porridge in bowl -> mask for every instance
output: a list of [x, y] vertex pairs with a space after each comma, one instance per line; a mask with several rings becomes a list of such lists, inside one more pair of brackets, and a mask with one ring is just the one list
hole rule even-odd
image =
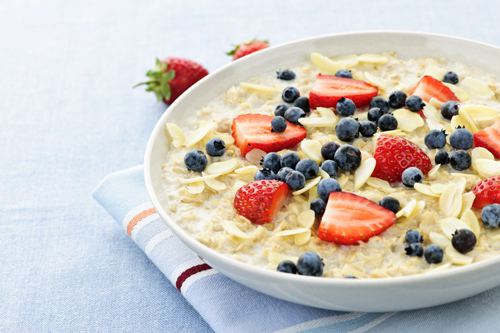
[[309, 61], [290, 69], [277, 68], [278, 73], [264, 73], [232, 87], [199, 110], [184, 124], [167, 123], [168, 151], [163, 166], [163, 201], [173, 221], [198, 241], [219, 252], [246, 263], [279, 271], [306, 275], [348, 278], [382, 278], [423, 273], [471, 264], [500, 254], [500, 85], [496, 78], [478, 69], [440, 58], [399, 59], [394, 52], [330, 57], [312, 53]]

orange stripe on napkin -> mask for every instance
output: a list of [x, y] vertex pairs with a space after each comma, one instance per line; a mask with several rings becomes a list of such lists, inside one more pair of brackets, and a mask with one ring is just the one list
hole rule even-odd
[[150, 216], [156, 212], [154, 208], [151, 208], [144, 210], [135, 215], [127, 224], [127, 234], [130, 236], [134, 228], [140, 221], [149, 216]]

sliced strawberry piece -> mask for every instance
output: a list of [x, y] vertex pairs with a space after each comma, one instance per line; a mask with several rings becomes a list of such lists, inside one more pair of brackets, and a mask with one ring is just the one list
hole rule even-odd
[[362, 107], [368, 105], [373, 97], [377, 96], [378, 92], [378, 88], [367, 83], [366, 82], [353, 79], [337, 77], [333, 75], [328, 75], [318, 74], [313, 87], [309, 94], [309, 100], [311, 108], [324, 107], [335, 107], [339, 99], [343, 97], [351, 99], [357, 107]]
[[459, 100], [450, 88], [449, 88], [440, 81], [430, 76], [427, 75], [422, 77], [413, 90], [410, 95], [416, 95], [422, 98], [423, 100], [428, 102], [432, 97], [442, 102], [451, 101], [459, 101]]
[[363, 197], [347, 192], [332, 192], [329, 197], [326, 208], [318, 229], [318, 237], [322, 240], [344, 245], [353, 245], [357, 244], [361, 241], [366, 241], [370, 238], [383, 232], [393, 225], [396, 218], [395, 214], [391, 211]]
[[276, 132], [272, 132], [271, 124], [272, 116], [259, 114], [242, 114], [233, 119], [232, 128], [232, 135], [235, 140], [236, 145], [240, 148], [241, 154], [244, 157], [251, 149], [260, 149], [266, 152], [272, 152], [294, 147], [296, 145], [306, 137], [307, 133], [304, 127], [287, 122], [287, 127], [285, 131], [280, 133]]
[[400, 182], [403, 171], [409, 167], [417, 167], [426, 175], [432, 167], [431, 161], [422, 149], [410, 141], [402, 137], [386, 135], [381, 135], [376, 142], [374, 157], [376, 160], [376, 166], [372, 174], [372, 176], [391, 182]]
[[287, 197], [290, 192], [288, 185], [282, 181], [274, 180], [257, 180], [242, 186], [236, 193], [233, 204], [238, 214], [245, 217], [255, 224], [262, 224], [271, 222], [276, 214], [281, 208]]
[[473, 204], [473, 208], [480, 209], [487, 205], [496, 203], [500, 205], [500, 175], [498, 176], [494, 176], [483, 180], [474, 186], [472, 190], [476, 197]]
[[483, 147], [490, 151], [498, 160], [500, 157], [500, 119], [492, 125], [475, 133], [474, 134], [474, 146], [479, 147]]

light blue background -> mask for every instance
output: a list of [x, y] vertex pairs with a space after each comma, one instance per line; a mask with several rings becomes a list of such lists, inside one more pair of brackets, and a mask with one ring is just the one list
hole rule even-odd
[[90, 196], [90, 192], [106, 173], [141, 163], [147, 136], [165, 107], [139, 89], [133, 91], [130, 86], [141, 80], [156, 56], [177, 55], [196, 59], [212, 71], [229, 60], [223, 54], [235, 42], [259, 36], [277, 44], [299, 38], [332, 32], [372, 29], [403, 29], [445, 33], [500, 44], [500, 1], [439, 1], [435, 0], [403, 1], [275, 1], [263, 0], [241, 1], [61, 1], [0, 1], [0, 247], [0, 332], [53, 331], [201, 332], [211, 330]]

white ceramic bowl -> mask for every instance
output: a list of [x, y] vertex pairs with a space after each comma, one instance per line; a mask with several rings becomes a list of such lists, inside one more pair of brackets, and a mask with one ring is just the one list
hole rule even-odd
[[328, 55], [360, 53], [371, 53], [394, 50], [403, 58], [425, 56], [444, 57], [457, 60], [471, 66], [478, 66], [500, 77], [500, 48], [473, 41], [438, 35], [408, 32], [365, 32], [329, 35], [310, 38], [270, 48], [226, 65], [197, 83], [172, 104], [156, 125], [148, 143], [145, 155], [145, 180], [148, 192], [157, 211], [175, 234], [189, 247], [214, 268], [235, 281], [266, 294], [289, 301], [326, 309], [373, 312], [406, 310], [433, 306], [461, 299], [500, 285], [500, 257], [445, 271], [402, 277], [374, 279], [347, 279], [310, 277], [280, 273], [242, 263], [211, 249], [195, 240], [170, 219], [161, 196], [161, 163], [168, 158], [164, 126], [167, 121], [181, 124], [189, 117], [195, 116], [193, 111], [201, 107], [230, 87], [259, 73], [293, 66], [308, 60], [310, 52], [315, 51]]

